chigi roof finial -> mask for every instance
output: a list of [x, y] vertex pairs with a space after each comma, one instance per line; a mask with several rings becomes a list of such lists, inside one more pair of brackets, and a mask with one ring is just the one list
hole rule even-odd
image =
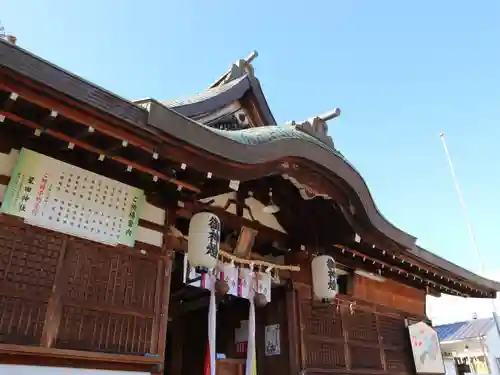
[[292, 122], [293, 125], [295, 125], [296, 129], [303, 131], [311, 135], [320, 140], [324, 143], [334, 148], [334, 144], [332, 138], [328, 134], [328, 127], [327, 122], [340, 116], [341, 112], [340, 108], [335, 108], [332, 110], [327, 112], [320, 115], [314, 117], [306, 121], [299, 123]]
[[255, 49], [246, 59], [246, 62], [249, 64], [251, 64], [253, 60], [258, 57], [258, 53]]
[[329, 111], [318, 116], [317, 117], [326, 122], [340, 116], [341, 112], [340, 108], [334, 108], [333, 110]]

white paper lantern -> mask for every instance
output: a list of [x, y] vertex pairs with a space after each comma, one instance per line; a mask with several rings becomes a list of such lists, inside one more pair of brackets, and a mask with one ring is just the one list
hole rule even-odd
[[333, 257], [326, 255], [321, 255], [314, 258], [311, 263], [312, 276], [313, 292], [315, 298], [325, 302], [329, 302], [333, 301], [337, 294], [338, 289], [337, 282], [336, 265]]
[[218, 259], [220, 243], [221, 223], [217, 216], [208, 212], [202, 212], [196, 214], [191, 218], [189, 226], [188, 249], [187, 255], [189, 263], [194, 268], [203, 270], [212, 269], [216, 267]]

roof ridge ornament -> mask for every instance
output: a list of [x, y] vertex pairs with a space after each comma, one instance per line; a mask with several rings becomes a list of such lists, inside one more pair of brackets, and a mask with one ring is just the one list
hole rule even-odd
[[334, 148], [334, 144], [332, 138], [328, 134], [328, 127], [327, 122], [340, 116], [341, 112], [340, 108], [335, 108], [335, 109], [309, 119], [300, 123], [296, 123], [295, 121], [292, 121], [292, 125], [298, 130], [302, 131], [316, 138], [326, 144]]
[[253, 60], [258, 57], [258, 53], [255, 49], [246, 59], [240, 59], [235, 63], [233, 64], [224, 78], [219, 84], [225, 84], [236, 79], [243, 77], [244, 75], [248, 75], [250, 77], [255, 77], [254, 73], [254, 69], [252, 65]]

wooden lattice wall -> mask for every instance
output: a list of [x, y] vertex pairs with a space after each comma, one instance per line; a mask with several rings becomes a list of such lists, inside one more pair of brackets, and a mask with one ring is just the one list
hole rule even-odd
[[298, 290], [297, 294], [301, 349], [301, 369], [309, 374], [341, 373], [372, 374], [409, 374], [413, 373], [411, 351], [406, 331], [404, 318], [396, 314], [391, 314], [387, 308], [379, 312], [373, 305], [357, 300], [355, 306], [351, 311], [348, 300], [339, 305], [326, 306], [311, 300], [311, 291], [309, 286], [303, 284]]
[[159, 353], [158, 347], [161, 294], [165, 285], [165, 264], [158, 255], [107, 246], [27, 225], [12, 217], [0, 214], [0, 343], [129, 354]]

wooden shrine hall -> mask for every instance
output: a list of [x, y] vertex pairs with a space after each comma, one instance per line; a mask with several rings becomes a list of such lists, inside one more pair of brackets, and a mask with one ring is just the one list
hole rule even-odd
[[415, 237], [394, 226], [380, 213], [362, 177], [335, 146], [326, 125], [341, 114], [337, 109], [301, 122], [277, 125], [252, 66], [256, 53], [237, 62], [203, 92], [183, 100], [161, 101], [150, 98], [134, 101], [123, 99], [22, 49], [13, 40], [0, 42], [0, 374], [76, 374], [87, 368], [86, 374], [250, 375], [283, 374], [297, 375], [344, 374], [374, 375], [445, 374], [437, 336], [426, 316], [426, 296], [446, 294], [464, 297], [495, 298], [500, 284], [472, 273], [418, 246]]

